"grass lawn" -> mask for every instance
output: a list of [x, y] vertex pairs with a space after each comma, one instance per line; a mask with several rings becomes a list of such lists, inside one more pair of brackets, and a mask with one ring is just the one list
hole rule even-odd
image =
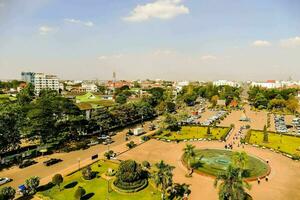
[[221, 140], [220, 139], [227, 134], [230, 128], [224, 127], [214, 127], [216, 128], [210, 127], [211, 135], [207, 135], [207, 131], [208, 127], [200, 126], [183, 126], [179, 132], [178, 133], [176, 132], [165, 131], [160, 135], [156, 136], [156, 138], [164, 139], [169, 140], [182, 140], [197, 139], [201, 138]]
[[[85, 199], [105, 200], [107, 198], [108, 188], [108, 181], [103, 178], [95, 178], [91, 180], [83, 180], [81, 171], [73, 174], [64, 178], [64, 181], [62, 185], [63, 190], [59, 191], [57, 185], [50, 189], [38, 193], [38, 196], [45, 200], [49, 199], [58, 200], [65, 200], [74, 199], [74, 194], [78, 186], [82, 186], [86, 191], [86, 197], [82, 199]], [[160, 200], [160, 192], [150, 184], [146, 188], [140, 191], [135, 193], [123, 194], [117, 192], [111, 189], [111, 186], [109, 187], [109, 199], [114, 200], [150, 200], [154, 199]], [[93, 171], [99, 172], [99, 176], [107, 171], [108, 168], [117, 169], [119, 164], [115, 163], [101, 160], [91, 166]], [[63, 187], [73, 182], [77, 183], [75, 187], [67, 189]], [[112, 185], [112, 179], [109, 181]], [[98, 165], [99, 164], [102, 166], [98, 167]]]
[[[226, 170], [227, 168], [231, 163], [231, 158], [234, 152], [229, 150], [213, 149], [205, 149], [201, 150], [199, 149], [197, 150], [196, 151], [196, 155], [194, 159], [190, 162], [193, 163], [193, 162], [200, 163], [196, 166], [198, 166], [196, 170], [211, 175], [216, 176], [220, 173]], [[268, 167], [266, 163], [257, 158], [248, 155], [247, 172], [249, 172], [245, 176], [245, 178], [254, 177], [258, 177], [266, 174], [268, 170]], [[184, 156], [183, 160], [186, 164], [188, 159]]]
[[282, 135], [274, 133], [269, 133], [269, 141], [268, 143], [264, 143], [263, 140], [263, 132], [261, 131], [256, 131], [252, 130], [250, 134], [251, 134], [249, 141], [246, 141], [251, 144], [255, 144], [263, 146], [277, 150], [293, 155], [295, 154], [299, 156], [300, 156], [300, 137], [290, 136], [286, 135]]

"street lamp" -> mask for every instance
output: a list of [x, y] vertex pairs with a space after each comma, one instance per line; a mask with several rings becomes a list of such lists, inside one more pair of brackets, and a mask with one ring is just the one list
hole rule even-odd
[[81, 159], [79, 158], [77, 158], [78, 164], [78, 170], [80, 170], [80, 163]]

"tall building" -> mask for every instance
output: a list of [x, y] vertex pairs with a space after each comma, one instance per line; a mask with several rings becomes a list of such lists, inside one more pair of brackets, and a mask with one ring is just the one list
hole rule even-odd
[[55, 75], [48, 75], [43, 73], [25, 72], [21, 72], [22, 80], [26, 82], [31, 83], [34, 85], [36, 95], [37, 94], [39, 94], [41, 90], [45, 89], [59, 91], [59, 81], [57, 76]]
[[25, 82], [34, 84], [34, 77], [35, 73], [33, 72], [22, 72], [21, 75], [21, 80]]

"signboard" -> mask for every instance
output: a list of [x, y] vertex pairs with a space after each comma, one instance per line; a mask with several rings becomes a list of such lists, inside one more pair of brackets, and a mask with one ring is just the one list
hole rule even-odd
[[91, 159], [93, 160], [98, 158], [98, 154], [96, 154], [92, 156]]

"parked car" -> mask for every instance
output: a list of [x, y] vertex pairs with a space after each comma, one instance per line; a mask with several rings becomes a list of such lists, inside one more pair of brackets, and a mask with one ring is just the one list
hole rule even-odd
[[19, 168], [25, 168], [29, 166], [33, 165], [37, 163], [36, 161], [32, 160], [28, 159], [30, 160], [23, 160], [21, 164], [20, 163]]
[[107, 145], [112, 143], [114, 142], [110, 139], [106, 139], [106, 140], [102, 142], [102, 144]]
[[59, 162], [62, 162], [62, 159], [50, 158], [52, 159], [43, 162], [44, 165], [46, 166], [50, 166], [55, 164]]
[[116, 132], [111, 132], [110, 131], [109, 136], [115, 136], [116, 134]]
[[1, 178], [0, 179], [0, 186], [12, 181], [12, 179], [5, 177]]
[[88, 143], [88, 146], [93, 146], [99, 144], [99, 141], [97, 140], [93, 140], [95, 141], [90, 141], [90, 143]]
[[110, 138], [110, 136], [106, 135], [102, 135], [97, 138], [100, 139], [104, 140]]

